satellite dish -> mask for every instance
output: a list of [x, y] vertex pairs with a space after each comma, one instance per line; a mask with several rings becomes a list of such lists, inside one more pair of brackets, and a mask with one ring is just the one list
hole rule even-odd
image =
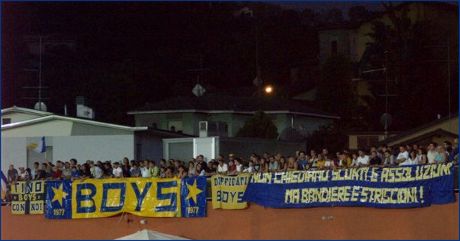
[[44, 111], [46, 112], [47, 110], [47, 106], [42, 102], [37, 102], [34, 106], [34, 108], [35, 110]]
[[385, 129], [389, 129], [387, 128], [391, 125], [392, 121], [392, 117], [391, 114], [387, 113], [385, 113], [381, 116], [380, 121], [382, 125], [383, 125]]
[[199, 97], [203, 95], [206, 91], [204, 87], [199, 84], [196, 84], [194, 88], [193, 87], [192, 92], [195, 96]]

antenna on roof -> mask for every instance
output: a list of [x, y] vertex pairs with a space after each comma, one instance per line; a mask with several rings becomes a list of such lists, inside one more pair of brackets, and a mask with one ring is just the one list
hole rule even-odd
[[188, 69], [188, 71], [195, 72], [197, 72], [197, 77], [196, 81], [197, 83], [192, 90], [192, 93], [196, 96], [198, 97], [203, 96], [206, 91], [206, 89], [201, 85], [200, 84], [200, 78], [202, 73], [208, 71], [209, 71], [209, 69], [203, 67], [203, 57], [201, 54], [199, 56], [200, 66], [199, 68], [193, 69]]
[[37, 102], [34, 106], [34, 108], [35, 110], [44, 111], [46, 112], [47, 110], [47, 105], [46, 107], [45, 103], [41, 102]]
[[192, 88], [192, 93], [196, 96], [198, 97], [203, 96], [206, 91], [206, 89], [204, 87], [197, 83], [193, 89]]

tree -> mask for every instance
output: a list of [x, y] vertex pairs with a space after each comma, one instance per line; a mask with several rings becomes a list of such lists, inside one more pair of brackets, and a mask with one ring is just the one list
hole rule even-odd
[[343, 128], [342, 128], [335, 124], [331, 124], [333, 125], [322, 126], [317, 130], [310, 134], [307, 138], [307, 149], [314, 149], [319, 150], [323, 148], [327, 148], [330, 150], [342, 150], [346, 148], [347, 142], [347, 135], [345, 135]]
[[333, 8], [328, 11], [327, 10], [326, 19], [329, 23], [342, 23], [344, 21], [343, 14], [341, 10], [337, 8]]
[[361, 22], [365, 20], [369, 17], [369, 11], [363, 6], [352, 6], [348, 11], [348, 15], [350, 22], [357, 23]]
[[240, 137], [251, 137], [262, 138], [273, 139], [278, 136], [277, 127], [273, 123], [269, 116], [262, 111], [257, 111], [252, 118], [248, 119], [245, 123], [243, 127], [238, 131], [237, 136]]
[[317, 87], [317, 99], [323, 110], [339, 114], [339, 115], [344, 117], [350, 115], [351, 106], [354, 104], [353, 95], [353, 89], [351, 84], [352, 72], [352, 66], [349, 60], [345, 56], [331, 56], [324, 64], [322, 67], [322, 78]]
[[[448, 84], [448, 70], [446, 62], [447, 58], [447, 48], [435, 48], [431, 46], [447, 45], [449, 37], [456, 36], [457, 27], [452, 27], [434, 19], [413, 21], [409, 16], [409, 8], [397, 9], [390, 3], [384, 5], [390, 21], [386, 23], [379, 21], [373, 21], [373, 30], [369, 35], [372, 40], [368, 45], [361, 64], [363, 69], [378, 69], [385, 66], [387, 70], [386, 76], [382, 72], [380, 79], [388, 78], [390, 85], [390, 94], [397, 95], [389, 99], [389, 111], [394, 117], [393, 128], [400, 129], [408, 128], [433, 120], [438, 113], [442, 115], [447, 114]], [[381, 99], [375, 109], [376, 114], [381, 115], [385, 110], [385, 100]], [[452, 65], [451, 76], [457, 76], [458, 65]], [[455, 55], [459, 44], [451, 45], [451, 56]], [[450, 80], [453, 87], [458, 81], [455, 77]], [[377, 94], [383, 94], [384, 89], [380, 86]], [[451, 102], [457, 104], [456, 100]], [[452, 96], [455, 96], [455, 91]]]

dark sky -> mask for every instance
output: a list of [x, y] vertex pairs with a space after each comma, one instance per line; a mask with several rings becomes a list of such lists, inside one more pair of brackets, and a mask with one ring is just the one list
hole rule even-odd
[[377, 1], [372, 2], [368, 1], [366, 2], [356, 1], [358, 2], [353, 1], [347, 2], [349, 1], [343, 2], [319, 2], [321, 1], [315, 2], [293, 2], [287, 1], [285, 2], [273, 2], [279, 5], [286, 9], [302, 10], [306, 8], [314, 9], [318, 11], [325, 10], [333, 8], [337, 8], [343, 10], [341, 11], [347, 12], [350, 7], [357, 6], [364, 6], [368, 9], [374, 11], [382, 10], [381, 2]]
[[[61, 46], [49, 47], [43, 57], [43, 83], [48, 87], [44, 94], [50, 112], [61, 113], [65, 104], [69, 107], [69, 113], [74, 105], [76, 96], [84, 95], [95, 110], [97, 119], [119, 123], [131, 123], [126, 118], [126, 112], [143, 106], [147, 102], [155, 102], [181, 95], [191, 95], [191, 90], [198, 81], [197, 73], [189, 71], [202, 66], [208, 69], [200, 77], [199, 81], [206, 87], [209, 94], [213, 91], [228, 94], [251, 95], [254, 91], [253, 81], [257, 72], [255, 55], [259, 57], [261, 77], [266, 82], [286, 90], [286, 95], [292, 95], [292, 91], [303, 91], [313, 86], [321, 78], [318, 59], [319, 47], [317, 31], [319, 27], [334, 24], [343, 24], [343, 19], [335, 20], [326, 11], [333, 8], [341, 9], [345, 18], [350, 7], [361, 5], [372, 11], [381, 10], [380, 2], [273, 2], [266, 3], [216, 2], [184, 2], [180, 3], [148, 2], [129, 3], [125, 2], [34, 2], [2, 2], [2, 108], [14, 105], [32, 108], [36, 100], [26, 98], [38, 96], [35, 90], [22, 88], [37, 85], [37, 74], [24, 70], [38, 67], [38, 55], [31, 53], [31, 43], [24, 40], [27, 35], [34, 38], [36, 48], [38, 35], [54, 35], [56, 41], [69, 40], [74, 43], [72, 49]], [[235, 12], [246, 6], [256, 9], [257, 18], [246, 16], [235, 16]], [[307, 15], [300, 12], [306, 8], [314, 9], [319, 15]], [[297, 70], [298, 76], [293, 76], [293, 70]], [[256, 38], [259, 51], [256, 55]], [[284, 11], [293, 9], [298, 11]]]

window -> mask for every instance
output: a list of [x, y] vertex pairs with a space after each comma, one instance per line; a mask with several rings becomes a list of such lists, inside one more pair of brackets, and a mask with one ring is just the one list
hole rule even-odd
[[2, 125], [11, 124], [11, 118], [2, 118]]
[[333, 56], [337, 55], [338, 50], [337, 47], [337, 41], [335, 40], [336, 41], [331, 41], [331, 55]]
[[209, 122], [208, 123], [208, 136], [216, 136], [227, 137], [228, 135], [228, 125], [226, 122], [218, 121], [211, 121]]

